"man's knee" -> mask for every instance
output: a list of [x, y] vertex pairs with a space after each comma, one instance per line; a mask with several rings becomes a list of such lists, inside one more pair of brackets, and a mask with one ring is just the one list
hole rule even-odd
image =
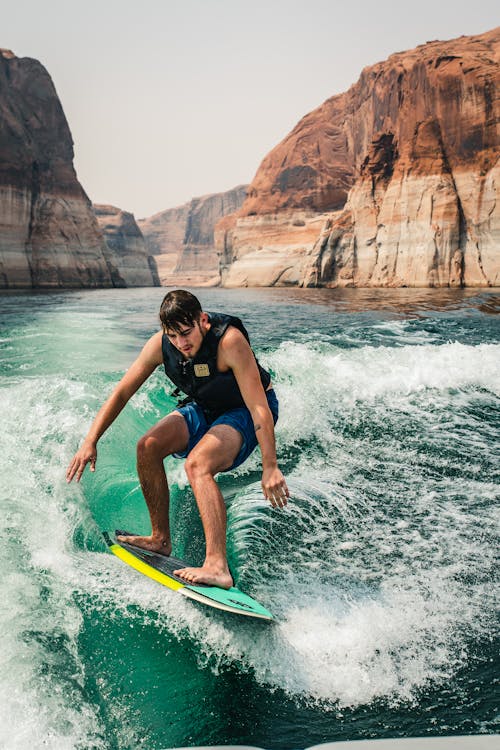
[[140, 438], [137, 444], [137, 457], [138, 461], [147, 460], [161, 460], [174, 453], [179, 453], [183, 451], [187, 448], [189, 436], [187, 425], [182, 415], [174, 412], [151, 429]]
[[206, 458], [205, 458], [196, 451], [192, 451], [187, 457], [185, 463], [185, 472], [190, 482], [200, 477], [215, 474], [210, 469], [209, 463]]
[[138, 461], [158, 458], [162, 459], [159, 441], [152, 435], [147, 433], [139, 439], [137, 446], [137, 457]]

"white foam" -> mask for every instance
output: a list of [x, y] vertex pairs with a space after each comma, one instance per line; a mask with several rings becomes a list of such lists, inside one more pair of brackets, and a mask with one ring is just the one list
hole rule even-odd
[[[267, 649], [262, 642], [249, 646], [246, 656], [260, 680], [328, 705], [358, 705], [382, 697], [396, 701], [415, 699], [418, 690], [451, 677], [466, 659], [470, 638], [492, 627], [495, 609], [495, 592], [487, 572], [493, 568], [494, 550], [476, 537], [478, 521], [495, 536], [497, 529], [494, 518], [467, 507], [457, 508], [452, 498], [422, 497], [419, 504], [395, 523], [390, 523], [394, 505], [383, 508], [362, 498], [347, 505], [325, 481], [323, 494], [317, 477], [288, 478], [294, 500], [286, 512], [266, 511], [257, 488], [244, 491], [230, 509], [243, 574], [252, 581], [251, 570], [260, 569], [271, 584], [253, 581], [262, 596], [268, 596], [282, 620]], [[474, 583], [464, 583], [466, 574], [475, 577]], [[488, 487], [482, 489], [485, 501], [490, 499]], [[329, 514], [331, 523], [323, 522]], [[448, 494], [457, 489], [449, 486]]]
[[[66, 451], [59, 438], [69, 426], [76, 430], [78, 416], [57, 407], [62, 390], [69, 397], [74, 385], [57, 380], [32, 381], [0, 389], [0, 409], [9, 427], [9, 433], [2, 446], [2, 470], [0, 474], [1, 512], [6, 522], [3, 528], [0, 555], [2, 600], [10, 604], [0, 610], [2, 636], [0, 694], [2, 717], [0, 729], [0, 745], [14, 749], [46, 745], [57, 750], [64, 750], [80, 746], [105, 747], [100, 736], [100, 723], [96, 708], [84, 698], [84, 665], [78, 655], [77, 639], [81, 624], [81, 613], [72, 600], [72, 589], [66, 585], [65, 570], [72, 565], [68, 544], [79, 512], [63, 490], [62, 466]], [[82, 390], [77, 383], [74, 396]], [[61, 644], [56, 653], [53, 643]]]
[[365, 347], [354, 349], [343, 349], [333, 346], [315, 346], [285, 342], [273, 353], [262, 357], [263, 362], [279, 374], [275, 381], [280, 403], [279, 430], [285, 430], [284, 441], [305, 441], [319, 437], [326, 441], [331, 432], [331, 415], [339, 417], [361, 406], [372, 409], [375, 402], [379, 401], [388, 409], [412, 409], [420, 401], [427, 408], [452, 402], [455, 396], [454, 391], [467, 389], [474, 390], [483, 389], [500, 396], [500, 345], [486, 344], [470, 346], [455, 342], [439, 346]]

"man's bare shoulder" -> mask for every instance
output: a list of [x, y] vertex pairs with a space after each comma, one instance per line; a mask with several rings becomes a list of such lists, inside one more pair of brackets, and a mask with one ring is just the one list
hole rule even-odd
[[243, 344], [249, 346], [248, 342], [246, 338], [242, 332], [237, 328], [235, 326], [229, 325], [220, 342], [220, 346], [227, 349], [236, 346]]
[[162, 342], [163, 332], [160, 330], [151, 337], [146, 343], [142, 350], [140, 357], [146, 361], [157, 366], [163, 363]]
[[235, 359], [245, 358], [251, 351], [249, 343], [243, 333], [237, 328], [233, 326], [229, 326], [223, 336], [219, 345], [219, 349], [226, 363], [232, 366]]

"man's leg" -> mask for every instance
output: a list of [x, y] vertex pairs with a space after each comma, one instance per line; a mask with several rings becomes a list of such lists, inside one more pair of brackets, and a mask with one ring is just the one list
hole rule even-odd
[[143, 494], [147, 504], [151, 520], [152, 532], [150, 536], [119, 536], [118, 540], [169, 556], [172, 550], [169, 520], [169, 490], [163, 462], [166, 456], [186, 450], [189, 438], [188, 428], [184, 417], [177, 412], [173, 412], [158, 423], [140, 438], [137, 447], [137, 469]]
[[223, 497], [214, 479], [215, 474], [230, 467], [239, 453], [243, 440], [239, 431], [229, 425], [219, 424], [211, 428], [189, 454], [186, 460], [185, 469], [198, 505], [206, 540], [206, 556], [202, 568], [186, 568], [175, 572], [190, 583], [206, 583], [228, 589], [234, 584], [227, 564], [226, 545], [226, 510]]

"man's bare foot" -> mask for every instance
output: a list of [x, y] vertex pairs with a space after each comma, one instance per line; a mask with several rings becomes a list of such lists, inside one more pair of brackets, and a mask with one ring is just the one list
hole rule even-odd
[[223, 567], [217, 566], [211, 566], [205, 563], [202, 567], [195, 568], [191, 567], [175, 570], [174, 574], [190, 583], [195, 584], [202, 583], [219, 587], [227, 590], [233, 586], [233, 580], [227, 566]]
[[171, 542], [157, 537], [149, 536], [129, 536], [120, 534], [115, 537], [119, 542], [123, 542], [149, 551], [161, 554], [166, 556], [170, 556], [172, 551], [172, 546]]

